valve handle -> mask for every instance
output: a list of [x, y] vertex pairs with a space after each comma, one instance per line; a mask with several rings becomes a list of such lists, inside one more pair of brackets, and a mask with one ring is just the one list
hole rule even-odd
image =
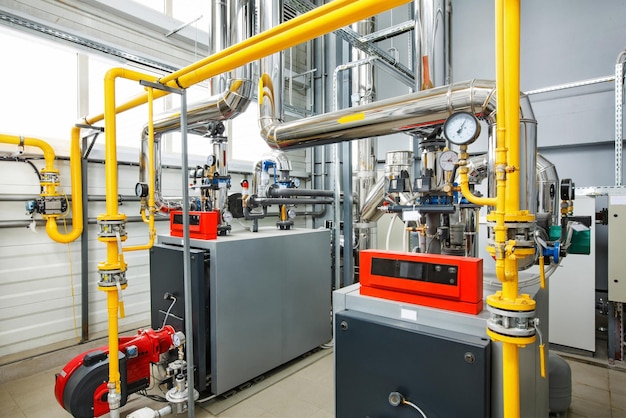
[[540, 358], [540, 367], [541, 377], [545, 379], [546, 377], [545, 353], [545, 344], [540, 344], [539, 348]]

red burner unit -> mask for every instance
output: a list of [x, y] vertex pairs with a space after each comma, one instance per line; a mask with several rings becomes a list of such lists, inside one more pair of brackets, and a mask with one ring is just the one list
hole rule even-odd
[[479, 258], [451, 256], [447, 255], [414, 253], [372, 250], [360, 251], [360, 293], [364, 295], [470, 314], [477, 314], [483, 310], [483, 260]]
[[[203, 212], [195, 211], [189, 211], [189, 237], [193, 239], [208, 240], [217, 239], [218, 211], [207, 211]], [[183, 216], [182, 211], [172, 211], [170, 214], [170, 233], [172, 236], [183, 237]]]

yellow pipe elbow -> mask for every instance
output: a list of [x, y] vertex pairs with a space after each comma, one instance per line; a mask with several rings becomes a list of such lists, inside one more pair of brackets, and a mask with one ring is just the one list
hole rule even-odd
[[474, 204], [485, 206], [496, 206], [497, 202], [496, 198], [479, 197], [474, 195], [469, 188], [468, 171], [468, 167], [462, 167], [460, 170], [460, 189], [463, 196], [470, 202]]

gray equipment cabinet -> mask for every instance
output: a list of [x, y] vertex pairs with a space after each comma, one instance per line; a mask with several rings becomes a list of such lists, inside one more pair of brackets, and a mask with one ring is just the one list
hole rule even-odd
[[[502, 344], [490, 342], [486, 333], [486, 322], [490, 315], [484, 309], [478, 316], [360, 295], [358, 283], [338, 290], [333, 293], [333, 306], [335, 317], [335, 350], [336, 416], [342, 418], [357, 416], [416, 417], [421, 415], [407, 405], [391, 406], [388, 398], [391, 392], [397, 391], [421, 408], [428, 417], [481, 417], [503, 418]], [[540, 377], [538, 342], [520, 349], [520, 417], [548, 417], [548, 380]], [[544, 319], [547, 315], [547, 295], [545, 290], [525, 289], [525, 293], [531, 293], [537, 301], [537, 317]]]
[[[213, 240], [191, 240], [194, 337], [194, 362], [198, 368], [206, 367], [206, 373], [200, 370], [199, 381], [210, 376], [210, 392], [219, 395], [315, 348], [331, 339], [330, 311], [331, 307], [330, 235], [328, 230], [300, 230], [280, 231], [262, 228], [258, 233], [240, 232]], [[182, 238], [169, 236], [158, 236], [158, 243], [151, 252], [151, 278], [152, 326], [160, 327], [171, 301], [163, 299], [164, 292], [171, 292], [178, 298], [183, 296]], [[177, 302], [167, 322], [184, 332], [184, 303]]]

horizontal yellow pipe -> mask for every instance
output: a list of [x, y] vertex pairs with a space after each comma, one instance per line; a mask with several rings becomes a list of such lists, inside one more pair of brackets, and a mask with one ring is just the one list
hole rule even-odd
[[54, 162], [55, 160], [55, 154], [53, 148], [46, 142], [42, 140], [34, 138], [8, 135], [0, 134], [0, 143], [5, 143], [9, 144], [30, 146], [39, 148], [43, 153], [46, 165], [46, 170], [55, 170]]

